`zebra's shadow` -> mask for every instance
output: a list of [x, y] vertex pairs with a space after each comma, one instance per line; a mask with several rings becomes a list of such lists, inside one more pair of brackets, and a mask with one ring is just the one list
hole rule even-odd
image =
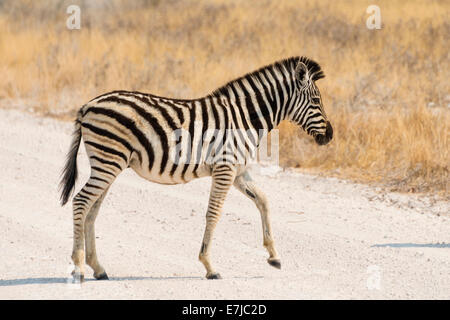
[[[7, 286], [15, 286], [35, 284], [71, 284], [72, 278], [70, 277], [51, 277], [45, 278], [44, 276], [40, 278], [28, 278], [14, 279], [4, 280], [0, 279], [0, 287]], [[148, 280], [200, 280], [204, 278], [200, 277], [185, 277], [181, 276], [179, 277], [173, 276], [171, 277], [112, 277], [107, 281], [125, 281]], [[88, 282], [96, 282], [99, 281], [93, 278], [88, 278], [83, 281]]]
[[[27, 278], [4, 280], [0, 279], [0, 287], [25, 285], [36, 284], [71, 284], [72, 278], [70, 277], [42, 277], [38, 278]], [[118, 281], [127, 281], [150, 280], [156, 281], [167, 280], [203, 280], [207, 281], [206, 277], [196, 276], [178, 276], [156, 277], [135, 277], [131, 276], [129, 277], [110, 277], [108, 281], [101, 281], [101, 282]], [[256, 276], [254, 277], [230, 277], [234, 279], [239, 278], [253, 279], [264, 278], [261, 276]], [[93, 278], [88, 278], [83, 281], [88, 282], [99, 282], [99, 281]]]
[[11, 279], [8, 280], [0, 279], [0, 287], [5, 286], [16, 286], [20, 285], [41, 284], [52, 284], [63, 283], [67, 283], [67, 278], [62, 278], [51, 277], [47, 278], [33, 278]]
[[450, 243], [427, 243], [423, 244], [413, 243], [386, 243], [384, 244], [377, 244], [370, 246], [373, 247], [383, 247], [402, 248], [450, 248]]

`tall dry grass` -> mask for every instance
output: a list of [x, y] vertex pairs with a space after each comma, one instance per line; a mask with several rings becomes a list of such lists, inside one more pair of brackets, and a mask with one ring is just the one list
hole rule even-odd
[[[190, 98], [202, 96], [228, 81], [268, 63], [293, 55], [305, 55], [319, 62], [328, 76], [318, 82], [327, 112], [335, 130], [335, 139], [328, 147], [319, 147], [297, 128], [287, 123], [281, 124], [281, 164], [358, 180], [379, 182], [396, 190], [439, 193], [449, 198], [449, 132], [450, 114], [449, 69], [450, 2], [444, 1], [376, 1], [381, 10], [382, 30], [367, 30], [365, 22], [368, 16], [366, 9], [373, 1], [350, 0], [344, 1], [280, 1], [274, 0], [240, 1], [219, 0], [209, 1], [150, 1], [146, 0], [124, 1], [0, 0], [0, 105], [7, 108], [22, 107], [42, 114], [70, 118], [78, 107], [96, 95], [114, 89], [138, 90], [171, 97]], [[67, 30], [65, 9], [71, 4], [79, 4], [81, 8], [81, 30]]]

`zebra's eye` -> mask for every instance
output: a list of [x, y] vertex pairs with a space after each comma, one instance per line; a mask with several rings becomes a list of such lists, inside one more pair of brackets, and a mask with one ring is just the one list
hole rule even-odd
[[313, 104], [319, 105], [320, 103], [320, 98], [312, 98], [311, 100]]

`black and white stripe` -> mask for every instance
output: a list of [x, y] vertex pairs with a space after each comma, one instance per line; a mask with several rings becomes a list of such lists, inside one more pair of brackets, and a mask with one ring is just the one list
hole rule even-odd
[[[208, 249], [214, 227], [219, 218], [223, 202], [230, 187], [234, 184], [257, 204], [263, 196], [251, 183], [245, 169], [249, 159], [254, 156], [262, 138], [283, 120], [289, 120], [299, 125], [320, 144], [326, 144], [332, 137], [332, 128], [326, 117], [315, 81], [324, 77], [319, 64], [305, 57], [293, 57], [270, 65], [232, 81], [203, 98], [188, 100], [166, 98], [140, 92], [114, 91], [98, 96], [82, 107], [77, 114], [74, 137], [63, 174], [61, 202], [65, 205], [74, 188], [77, 173], [76, 158], [78, 147], [83, 138], [91, 166], [91, 177], [73, 200], [74, 224], [74, 247], [72, 257], [76, 266], [75, 275], [83, 277], [84, 243], [86, 239], [87, 263], [93, 267], [97, 278], [106, 278], [106, 273], [98, 263], [95, 252], [95, 237], [92, 237], [94, 221], [101, 203], [109, 187], [120, 172], [129, 167], [148, 180], [165, 184], [184, 183], [199, 177], [212, 176], [213, 182], [207, 214], [207, 222], [204, 240], [201, 247], [200, 260], [206, 265], [208, 279], [218, 277], [209, 264]], [[265, 225], [265, 246], [271, 246], [270, 226]], [[274, 248], [268, 248], [272, 265], [279, 264]], [[262, 217], [265, 222], [269, 225], [268, 218]]]

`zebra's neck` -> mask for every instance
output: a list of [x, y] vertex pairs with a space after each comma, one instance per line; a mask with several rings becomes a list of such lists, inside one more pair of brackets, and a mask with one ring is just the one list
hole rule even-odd
[[253, 129], [269, 131], [278, 126], [281, 121], [287, 118], [293, 106], [296, 99], [294, 77], [294, 72], [298, 58], [294, 57], [262, 68], [235, 80], [218, 89], [208, 96], [210, 98], [215, 98], [223, 104], [238, 110], [232, 110], [249, 122], [246, 124]]

